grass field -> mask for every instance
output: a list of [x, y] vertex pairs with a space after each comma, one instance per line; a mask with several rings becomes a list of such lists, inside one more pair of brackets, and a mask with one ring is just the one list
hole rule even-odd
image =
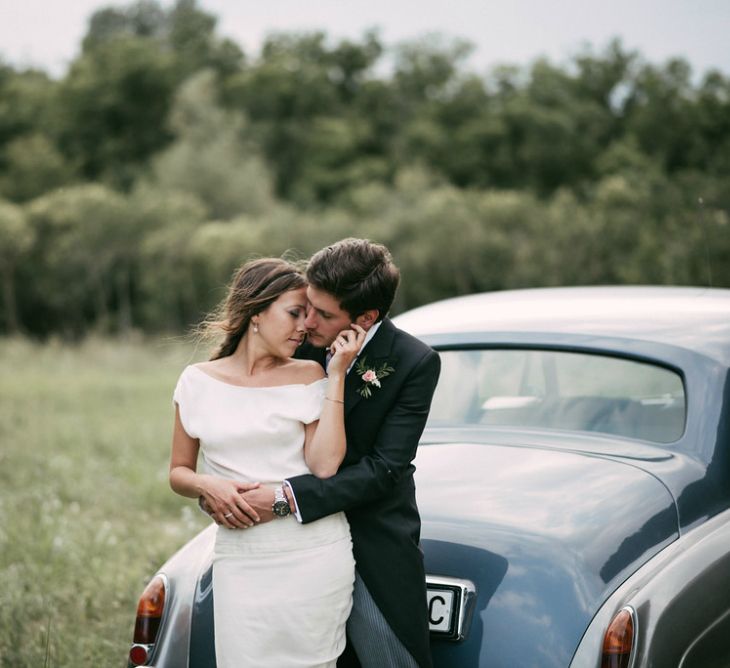
[[171, 395], [178, 373], [195, 356], [191, 345], [167, 340], [130, 343], [92, 340], [78, 346], [58, 344], [37, 345], [21, 340], [0, 340], [0, 667], [77, 666], [100, 668], [126, 665], [137, 599], [147, 580], [162, 562], [207, 522], [191, 502], [174, 495], [166, 482], [172, 419]]

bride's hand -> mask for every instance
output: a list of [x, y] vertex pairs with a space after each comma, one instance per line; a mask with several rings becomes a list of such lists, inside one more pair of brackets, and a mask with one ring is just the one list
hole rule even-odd
[[247, 503], [243, 496], [243, 492], [258, 488], [261, 483], [245, 483], [207, 475], [202, 475], [200, 488], [207, 510], [216, 523], [231, 529], [249, 527], [260, 521], [259, 517], [255, 510]]
[[362, 346], [366, 337], [366, 331], [358, 325], [352, 324], [351, 329], [340, 332], [335, 339], [330, 347], [332, 357], [327, 367], [328, 375], [340, 374], [344, 375], [356, 357]]

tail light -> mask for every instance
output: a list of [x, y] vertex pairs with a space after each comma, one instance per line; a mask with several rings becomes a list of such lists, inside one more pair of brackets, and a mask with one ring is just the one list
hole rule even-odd
[[602, 652], [601, 668], [630, 668], [633, 659], [637, 633], [636, 616], [635, 611], [629, 607], [625, 607], [614, 616], [608, 627], [604, 636]]
[[167, 578], [163, 575], [156, 575], [148, 584], [140, 598], [138, 603], [132, 647], [129, 653], [129, 666], [145, 666], [151, 657], [157, 637], [164, 611], [167, 588]]

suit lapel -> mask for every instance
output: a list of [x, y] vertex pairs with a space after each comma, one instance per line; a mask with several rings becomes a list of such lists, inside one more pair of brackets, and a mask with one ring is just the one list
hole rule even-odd
[[[363, 381], [356, 371], [356, 366], [360, 360], [365, 359], [367, 369], [378, 367], [384, 362], [389, 362], [393, 367], [395, 360], [390, 358], [396, 328], [387, 317], [383, 321], [378, 330], [362, 351], [355, 364], [348, 374], [346, 380], [344, 397], [346, 414], [350, 412], [363, 398], [359, 391], [363, 385]], [[374, 392], [367, 400], [373, 400], [379, 388], [373, 388]]]

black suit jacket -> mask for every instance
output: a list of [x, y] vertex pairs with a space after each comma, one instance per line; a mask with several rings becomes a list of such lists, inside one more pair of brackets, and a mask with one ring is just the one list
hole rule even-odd
[[[436, 352], [418, 340], [396, 327], [386, 318], [360, 355], [370, 369], [386, 362], [394, 369], [366, 399], [357, 391], [364, 385], [361, 377], [352, 368], [345, 383], [345, 420], [347, 447], [345, 458], [337, 474], [327, 480], [306, 474], [289, 479], [303, 520], [309, 522], [339, 511], [345, 511], [350, 524], [357, 570], [390, 626], [421, 667], [431, 666], [425, 592], [425, 577], [422, 554], [419, 547], [420, 519], [416, 503], [412, 461], [427, 418], [440, 370], [440, 360]], [[305, 344], [296, 355], [301, 358], [314, 359], [324, 365], [325, 351]]]

